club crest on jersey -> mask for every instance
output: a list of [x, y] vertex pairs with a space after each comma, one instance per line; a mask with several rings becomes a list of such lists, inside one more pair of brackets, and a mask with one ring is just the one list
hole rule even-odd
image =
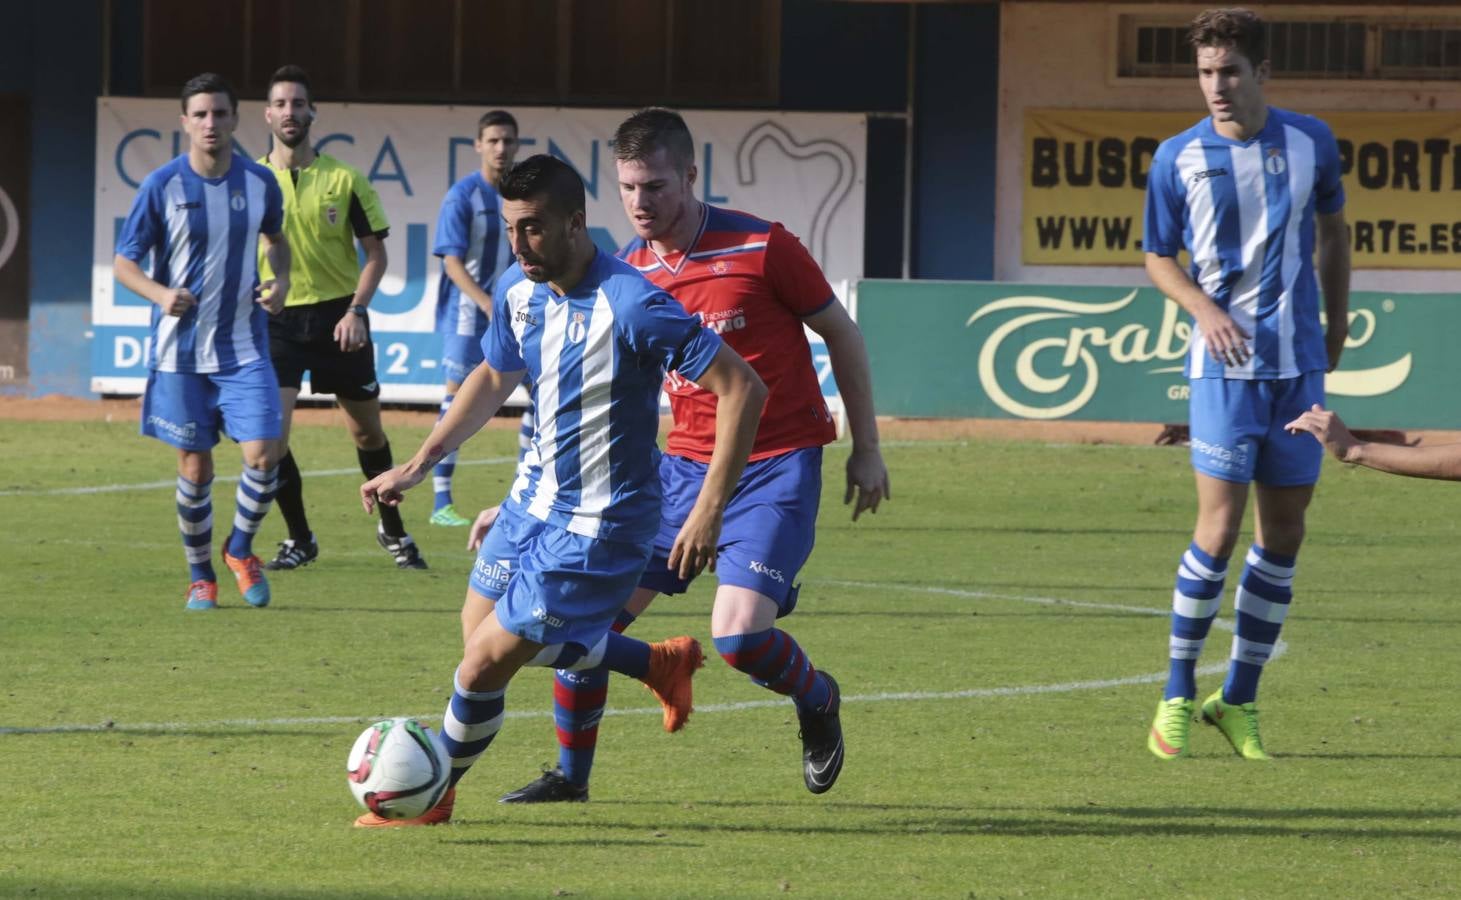
[[325, 217], [328, 223], [333, 227], [338, 222], [338, 208], [332, 205], [325, 208]]
[[1264, 163], [1265, 169], [1271, 174], [1276, 176], [1281, 175], [1286, 171], [1286, 163], [1283, 156], [1278, 148], [1269, 148], [1267, 152], [1267, 158]]
[[570, 341], [574, 343], [579, 343], [583, 341], [586, 336], [586, 317], [584, 313], [580, 312], [573, 313], [567, 329], [567, 335]]
[[237, 212], [243, 212], [246, 206], [245, 198], [241, 189], [232, 191], [229, 203], [231, 209]]
[[717, 260], [709, 264], [708, 268], [714, 275], [725, 275], [731, 271], [732, 265], [729, 261]]

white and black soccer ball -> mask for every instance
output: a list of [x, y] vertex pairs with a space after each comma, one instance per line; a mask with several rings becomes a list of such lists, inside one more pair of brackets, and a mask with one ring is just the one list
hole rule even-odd
[[447, 789], [451, 771], [449, 758], [429, 728], [413, 718], [397, 717], [372, 723], [356, 740], [347, 760], [348, 785], [356, 800], [369, 811], [388, 819], [407, 819], [422, 815], [438, 803]]

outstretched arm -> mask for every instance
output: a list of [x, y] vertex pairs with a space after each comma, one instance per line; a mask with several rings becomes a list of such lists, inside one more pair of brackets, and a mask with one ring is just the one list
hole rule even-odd
[[399, 505], [404, 492], [422, 481], [439, 461], [481, 429], [522, 380], [525, 372], [501, 373], [484, 362], [467, 377], [450, 408], [437, 423], [420, 448], [409, 460], [366, 482], [361, 488], [362, 504], [367, 512], [372, 512], [376, 504]]
[[1457, 443], [1420, 447], [1360, 441], [1345, 425], [1338, 415], [1317, 405], [1285, 426], [1290, 433], [1308, 432], [1323, 444], [1329, 452], [1342, 461], [1394, 474], [1422, 478], [1446, 480], [1461, 480], [1461, 445]]
[[832, 302], [825, 309], [806, 318], [804, 323], [825, 340], [828, 349], [832, 370], [847, 417], [852, 440], [852, 450], [846, 466], [847, 483], [844, 504], [857, 500], [852, 513], [854, 522], [865, 509], [875, 513], [882, 499], [891, 499], [889, 476], [880, 449], [877, 425], [873, 406], [870, 370], [865, 344], [860, 330], [839, 302]]
[[768, 391], [764, 384], [746, 362], [734, 351], [722, 345], [707, 370], [697, 378], [697, 385], [717, 395], [715, 445], [705, 478], [696, 501], [674, 542], [669, 557], [669, 567], [685, 579], [691, 579], [708, 565], [713, 572], [724, 511], [743, 471], [754, 442], [760, 416]]

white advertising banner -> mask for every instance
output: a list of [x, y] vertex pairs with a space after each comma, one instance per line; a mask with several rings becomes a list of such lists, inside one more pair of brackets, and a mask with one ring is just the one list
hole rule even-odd
[[[318, 149], [364, 171], [378, 192], [390, 221], [389, 269], [370, 307], [383, 400], [433, 403], [441, 397], [440, 342], [433, 329], [440, 264], [431, 251], [439, 206], [449, 186], [480, 164], [472, 148], [476, 120], [487, 107], [375, 105], [321, 103], [311, 136]], [[862, 277], [867, 124], [863, 115], [691, 110], [684, 115], [697, 141], [698, 195], [702, 200], [782, 222], [803, 240], [847, 303], [844, 286]], [[152, 170], [187, 150], [176, 99], [99, 98], [97, 108], [96, 183], [94, 228], [92, 389], [98, 393], [139, 394], [145, 386], [150, 304], [115, 282], [111, 265], [117, 235], [141, 180]], [[589, 224], [597, 243], [612, 252], [633, 236], [619, 201], [611, 143], [613, 131], [631, 110], [539, 108], [511, 108], [522, 129], [519, 159], [545, 151], [571, 164], [586, 181]], [[269, 148], [262, 101], [243, 101], [235, 150], [256, 159]], [[823, 346], [813, 345], [828, 397], [836, 397]]]

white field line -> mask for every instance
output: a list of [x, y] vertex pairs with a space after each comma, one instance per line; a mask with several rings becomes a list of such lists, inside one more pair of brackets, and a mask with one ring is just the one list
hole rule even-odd
[[[118, 731], [167, 733], [199, 730], [351, 724], [386, 718], [386, 714], [315, 717], [246, 718], [181, 722], [68, 724], [48, 726], [0, 726], [0, 735], [39, 735]], [[843, 703], [916, 702], [1039, 695], [1103, 689], [1157, 683], [1168, 677], [1165, 671], [1105, 679], [934, 692], [887, 692], [843, 696]], [[1170, 611], [1145, 607], [1014, 595], [971, 590], [836, 580], [817, 580], [810, 583], [866, 589], [894, 590], [978, 599], [990, 599], [1161, 616], [1167, 616]], [[698, 716], [786, 706], [791, 702], [784, 698], [698, 706], [694, 709]], [[605, 715], [661, 715], [660, 706], [605, 710]], [[507, 711], [506, 718], [533, 719], [552, 718], [551, 709]], [[1227, 660], [1200, 667], [1197, 673], [1204, 676], [1226, 671]], [[1281, 640], [1276, 645], [1271, 659], [1277, 659], [1287, 650], [1287, 644]], [[1231, 622], [1218, 618], [1213, 625], [1230, 632], [1235, 629]], [[433, 721], [439, 718], [439, 713], [426, 713], [414, 717]]]
[[[40, 496], [85, 495], [176, 488], [176, 478], [170, 480], [141, 483], [59, 488], [0, 490], [0, 496]], [[352, 475], [362, 477], [359, 467], [300, 472], [302, 477], [322, 477]], [[466, 460], [458, 460], [457, 466], [514, 464], [518, 461], [515, 457], [496, 457]], [[214, 483], [237, 483], [239, 476], [217, 476]]]

